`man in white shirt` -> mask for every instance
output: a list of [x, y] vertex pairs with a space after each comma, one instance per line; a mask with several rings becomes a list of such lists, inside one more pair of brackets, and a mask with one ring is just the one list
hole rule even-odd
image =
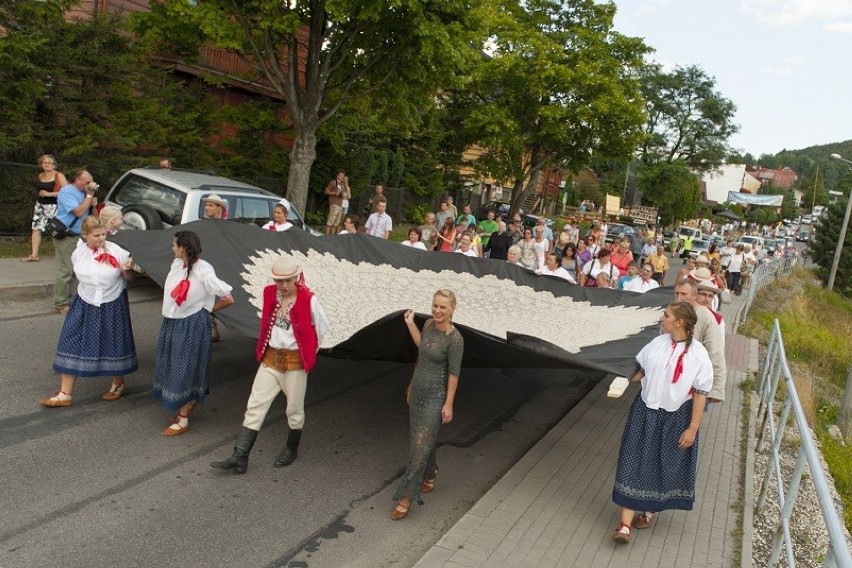
[[576, 284], [575, 280], [566, 269], [561, 266], [561, 258], [558, 254], [551, 252], [546, 255], [545, 260], [545, 266], [540, 268], [536, 272], [537, 275], [543, 275], [554, 276], [565, 280], [572, 284]]
[[639, 277], [634, 277], [625, 284], [623, 289], [630, 292], [644, 293], [648, 291], [659, 287], [659, 283], [652, 278], [653, 274], [653, 267], [649, 264], [643, 264]]
[[370, 215], [365, 226], [367, 233], [373, 236], [385, 239], [388, 239], [392, 226], [392, 221], [390, 216], [386, 214], [386, 202], [378, 201], [376, 204], [376, 212]]

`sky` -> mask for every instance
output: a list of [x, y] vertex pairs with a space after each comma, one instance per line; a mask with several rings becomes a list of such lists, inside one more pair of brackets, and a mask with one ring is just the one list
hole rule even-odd
[[646, 44], [656, 50], [648, 58], [667, 67], [697, 65], [716, 80], [716, 90], [737, 106], [735, 120], [741, 130], [730, 139], [732, 148], [758, 156], [852, 139], [852, 0], [612, 0], [617, 8], [614, 29], [625, 35], [644, 38]]

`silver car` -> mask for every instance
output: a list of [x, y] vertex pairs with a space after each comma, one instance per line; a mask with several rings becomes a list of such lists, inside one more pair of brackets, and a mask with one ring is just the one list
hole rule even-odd
[[187, 170], [143, 168], [129, 170], [116, 182], [106, 195], [105, 204], [117, 206], [123, 211], [123, 229], [145, 230], [160, 229], [190, 222], [203, 218], [204, 198], [211, 194], [216, 194], [227, 202], [228, 219], [261, 226], [271, 220], [274, 205], [282, 201], [288, 208], [288, 221], [316, 236], [321, 234], [306, 226], [302, 217], [286, 200], [264, 189], [224, 177]]

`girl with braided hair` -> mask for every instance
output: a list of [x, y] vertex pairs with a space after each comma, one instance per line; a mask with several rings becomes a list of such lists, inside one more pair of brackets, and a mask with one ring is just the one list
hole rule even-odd
[[[619, 524], [612, 537], [615, 542], [630, 542], [632, 528], [641, 529], [649, 527], [655, 513], [669, 509], [691, 510], [695, 497], [695, 486], [698, 451], [698, 430], [713, 381], [712, 363], [706, 349], [697, 341], [692, 340], [697, 317], [695, 309], [689, 302], [676, 302], [667, 306], [661, 318], [662, 333], [642, 349], [636, 358], [639, 368], [630, 382], [641, 382], [641, 390], [634, 400], [628, 416], [621, 444], [612, 500], [621, 507]], [[634, 518], [635, 510], [642, 513]]]
[[208, 373], [211, 357], [211, 313], [225, 308], [235, 302], [231, 295], [232, 287], [218, 278], [213, 267], [199, 257], [202, 251], [199, 237], [192, 231], [179, 231], [174, 234], [172, 249], [175, 257], [165, 281], [162, 313], [164, 317], [158, 340], [153, 394], [168, 411], [178, 411], [173, 423], [161, 432], [166, 436], [177, 436], [189, 430], [188, 418], [208, 392]]

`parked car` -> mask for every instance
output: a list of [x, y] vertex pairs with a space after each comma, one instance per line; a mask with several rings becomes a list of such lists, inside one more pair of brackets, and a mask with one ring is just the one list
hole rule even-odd
[[753, 235], [744, 235], [740, 238], [740, 242], [746, 245], [750, 245], [752, 250], [755, 252], [759, 251], [764, 248], [765, 244], [764, 238], [759, 236]]
[[605, 241], [606, 242], [610, 243], [625, 237], [635, 234], [635, 229], [628, 225], [617, 223], [609, 223]]
[[663, 240], [662, 242], [665, 250], [669, 250], [670, 245], [672, 239], [674, 235], [674, 231], [668, 229], [664, 229], [662, 234], [663, 236]]
[[499, 201], [489, 201], [478, 208], [475, 214], [477, 221], [480, 221], [486, 218], [488, 210], [493, 210], [497, 216], [501, 215], [505, 217], [509, 214], [511, 207], [510, 203]]
[[306, 226], [300, 213], [285, 199], [259, 187], [216, 175], [186, 170], [141, 168], [131, 170], [122, 175], [105, 196], [104, 203], [122, 208], [124, 229], [145, 230], [160, 229], [190, 222], [203, 218], [203, 198], [214, 193], [227, 202], [228, 219], [261, 226], [271, 219], [274, 206], [283, 201], [288, 207], [288, 221], [316, 236], [321, 234]]
[[808, 242], [811, 236], [811, 231], [809, 227], [802, 227], [797, 231], [796, 235], [795, 240], [799, 242]]

